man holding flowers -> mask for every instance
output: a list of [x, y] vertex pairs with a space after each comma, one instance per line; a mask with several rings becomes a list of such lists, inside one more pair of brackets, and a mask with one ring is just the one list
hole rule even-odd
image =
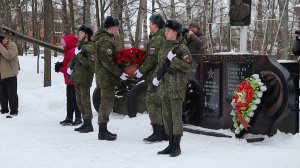
[[104, 21], [104, 28], [106, 29], [101, 31], [95, 36], [99, 38], [97, 42], [97, 54], [95, 62], [95, 70], [97, 87], [100, 87], [101, 91], [101, 100], [99, 109], [98, 114], [98, 121], [99, 127], [98, 140], [107, 140], [112, 141], [117, 139], [117, 135], [112, 133], [107, 130], [107, 124], [109, 120], [109, 115], [113, 109], [115, 94], [115, 87], [119, 82], [119, 77], [123, 80], [127, 80], [128, 76], [127, 74], [123, 73], [121, 69], [115, 64], [114, 60], [118, 51], [116, 44], [113, 38], [118, 35], [119, 31], [119, 21], [117, 17], [107, 16]]
[[151, 142], [155, 142], [169, 139], [165, 133], [163, 125], [163, 121], [161, 108], [162, 104], [161, 105], [161, 100], [157, 94], [151, 92], [151, 88], [153, 76], [153, 74], [158, 64], [158, 54], [161, 49], [161, 46], [165, 43], [164, 30], [163, 28], [165, 24], [163, 17], [159, 14], [152, 14], [150, 18], [149, 17], [150, 23], [149, 27], [150, 29], [150, 34], [149, 41], [147, 45], [147, 56], [146, 58], [138, 70], [134, 71], [137, 78], [140, 78], [145, 75], [146, 77], [147, 88], [146, 101], [146, 106], [153, 129], [153, 133], [151, 135], [144, 139], [144, 141]]

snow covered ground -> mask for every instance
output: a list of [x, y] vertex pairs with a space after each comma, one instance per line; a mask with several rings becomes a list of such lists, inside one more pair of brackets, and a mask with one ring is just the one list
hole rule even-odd
[[[193, 134], [185, 132], [181, 143], [182, 154], [174, 159], [168, 156], [156, 155], [157, 151], [164, 149], [169, 142], [150, 144], [143, 143], [142, 139], [151, 133], [150, 121], [147, 114], [139, 114], [136, 118], [132, 118], [112, 113], [110, 118], [109, 129], [113, 132], [118, 134], [118, 139], [112, 142], [104, 141], [98, 141], [97, 136], [98, 129], [97, 122], [97, 114], [95, 110], [93, 112], [94, 116], [93, 123], [95, 131], [84, 135], [74, 131], [74, 126], [62, 126], [57, 123], [66, 117], [65, 96], [65, 87], [62, 74], [52, 73], [52, 87], [43, 88], [43, 69], [40, 74], [36, 74], [36, 58], [31, 56], [20, 57], [21, 70], [18, 77], [19, 87], [20, 111], [17, 117], [10, 119], [5, 118], [5, 115], [0, 115], [0, 168], [118, 168], [180, 168], [184, 167], [205, 168], [232, 168], [236, 167], [247, 168], [300, 168], [300, 134], [295, 135], [280, 133], [262, 142], [248, 144], [245, 140], [238, 140], [234, 138], [219, 138]], [[61, 58], [61, 56], [52, 59], [52, 65]], [[43, 67], [43, 60], [41, 60], [41, 67]], [[220, 130], [225, 132], [229, 132], [226, 130]]]

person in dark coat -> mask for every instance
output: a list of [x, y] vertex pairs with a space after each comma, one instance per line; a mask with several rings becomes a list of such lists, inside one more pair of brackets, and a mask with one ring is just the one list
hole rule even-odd
[[297, 35], [293, 44], [292, 51], [294, 55], [299, 56], [300, 56], [300, 36], [298, 35]]
[[[68, 64], [70, 63], [74, 56], [75, 48], [77, 43], [77, 39], [75, 35], [71, 34], [68, 34], [61, 38], [61, 43], [64, 48], [64, 58], [62, 62], [57, 62], [55, 65], [55, 72], [59, 72], [63, 73], [66, 86], [67, 106], [67, 115], [65, 119], [59, 123], [64, 126], [67, 125], [78, 125], [82, 123], [81, 114], [77, 105], [75, 91], [74, 83], [68, 80], [67, 76], [67, 72]], [[75, 119], [73, 123], [73, 114], [75, 111]]]
[[191, 23], [190, 21], [189, 27], [190, 31], [188, 32], [187, 45], [190, 52], [194, 60], [197, 60], [198, 57], [204, 54], [206, 54], [206, 48], [207, 50], [206, 42], [205, 38], [203, 34], [200, 30], [200, 24], [196, 21], [192, 21]]

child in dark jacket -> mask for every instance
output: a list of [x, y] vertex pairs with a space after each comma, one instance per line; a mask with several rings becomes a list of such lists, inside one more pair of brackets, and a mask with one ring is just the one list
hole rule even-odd
[[[55, 70], [56, 72], [60, 72], [64, 74], [64, 79], [66, 86], [67, 106], [67, 114], [66, 119], [60, 122], [60, 124], [64, 126], [67, 125], [78, 125], [82, 123], [81, 114], [77, 105], [75, 91], [74, 83], [68, 80], [67, 75], [67, 71], [68, 65], [71, 61], [73, 58], [75, 50], [75, 48], [77, 44], [77, 39], [75, 35], [71, 34], [68, 34], [61, 38], [61, 43], [64, 48], [64, 54], [65, 54], [64, 58], [62, 62], [57, 62], [55, 66]], [[75, 110], [75, 119], [73, 123], [73, 113]]]

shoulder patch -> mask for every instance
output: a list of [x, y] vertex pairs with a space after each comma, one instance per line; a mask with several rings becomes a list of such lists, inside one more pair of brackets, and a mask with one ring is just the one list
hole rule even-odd
[[107, 49], [107, 54], [112, 54], [112, 49], [108, 48], [110, 49]]
[[190, 56], [188, 55], [187, 55], [183, 57], [184, 62], [188, 63], [191, 62]]
[[149, 54], [155, 54], [156, 49], [154, 48], [149, 48]]

